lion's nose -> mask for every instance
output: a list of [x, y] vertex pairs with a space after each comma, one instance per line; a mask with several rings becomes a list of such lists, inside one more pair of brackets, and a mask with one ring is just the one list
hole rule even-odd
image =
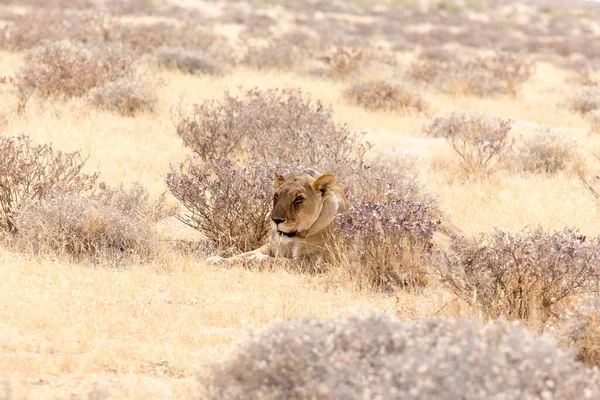
[[279, 224], [285, 222], [285, 219], [276, 218], [272, 218], [272, 219], [277, 226]]

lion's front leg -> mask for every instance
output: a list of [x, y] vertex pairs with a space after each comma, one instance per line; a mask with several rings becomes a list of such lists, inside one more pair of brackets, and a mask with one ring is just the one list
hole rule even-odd
[[228, 258], [224, 258], [219, 256], [213, 256], [206, 259], [205, 262], [208, 264], [217, 264], [225, 262], [228, 263], [232, 263], [238, 261], [254, 261], [267, 259], [272, 257], [269, 254], [269, 242], [259, 248], [252, 251], [247, 252], [234, 256]]

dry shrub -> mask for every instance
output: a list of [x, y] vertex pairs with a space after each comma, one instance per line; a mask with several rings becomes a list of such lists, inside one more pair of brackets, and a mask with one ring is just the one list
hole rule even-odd
[[220, 18], [220, 22], [225, 23], [233, 23], [241, 25], [245, 29], [241, 32], [249, 32], [257, 35], [256, 38], [261, 33], [267, 35], [278, 22], [274, 18], [255, 9], [243, 7], [234, 7], [226, 7], [225, 11]]
[[511, 165], [522, 171], [541, 174], [552, 174], [569, 169], [573, 169], [577, 166], [579, 159], [577, 145], [575, 141], [548, 128], [541, 128], [535, 135], [527, 137], [522, 141], [513, 158]]
[[226, 93], [223, 102], [209, 100], [200, 105], [195, 105], [190, 113], [186, 112], [181, 105], [175, 109], [173, 118], [178, 134], [182, 137], [184, 144], [192, 149], [197, 155], [206, 160], [215, 157], [228, 155], [235, 150], [239, 150], [242, 143], [248, 139], [258, 137], [268, 130], [279, 128], [285, 130], [282, 134], [295, 131], [300, 128], [311, 129], [320, 129], [324, 125], [332, 125], [331, 110], [323, 106], [319, 103], [313, 104], [308, 96], [299, 89], [291, 90], [281, 90], [277, 89], [262, 91], [253, 88], [241, 99]]
[[15, 15], [15, 20], [0, 27], [0, 47], [6, 49], [14, 51], [26, 50], [40, 45], [47, 41], [69, 40], [75, 43], [98, 42], [107, 39], [109, 34], [106, 23], [104, 14], [95, 10], [76, 11], [72, 10], [65, 10], [64, 6], [53, 8], [46, 8], [37, 6], [22, 15]]
[[179, 216], [181, 221], [204, 234], [212, 243], [225, 252], [236, 252], [253, 250], [263, 244], [270, 230], [269, 219], [272, 204], [273, 170], [257, 162], [252, 162], [244, 168], [223, 157], [203, 162], [190, 157], [179, 166], [179, 170], [172, 168], [168, 174], [166, 181], [172, 193], [181, 203], [188, 213]]
[[520, 319], [547, 318], [550, 308], [572, 295], [597, 291], [598, 285], [600, 258], [600, 240], [583, 237], [572, 229], [566, 229], [560, 232], [546, 233], [541, 227], [513, 234], [499, 230], [483, 238], [484, 245], [475, 240], [458, 237], [454, 238], [449, 251], [439, 257], [434, 267], [442, 283], [460, 298], [467, 302], [472, 302], [491, 318], [503, 316], [509, 319]]
[[223, 62], [229, 62], [235, 53], [229, 44], [227, 38], [212, 33], [195, 20], [173, 24], [166, 23], [144, 24], [136, 24], [129, 21], [112, 25], [110, 29], [110, 37], [115, 41], [144, 54], [152, 53], [161, 47], [180, 48], [195, 52], [201, 52], [212, 59]]
[[[76, 258], [106, 256], [110, 258], [128, 256], [148, 257], [154, 254], [157, 242], [149, 220], [143, 217], [143, 211], [136, 210], [137, 203], [124, 204], [112, 201], [115, 196], [85, 197], [72, 193], [60, 193], [41, 200], [26, 199], [18, 210], [15, 223], [17, 228], [16, 243], [23, 248], [28, 248], [36, 252], [47, 252]], [[133, 200], [138, 194], [134, 193], [127, 193], [122, 187], [120, 197], [126, 197]]]
[[199, 378], [202, 398], [231, 400], [236, 399], [436, 399], [508, 399], [561, 398], [593, 399], [599, 396], [600, 374], [576, 361], [571, 351], [557, 347], [552, 337], [536, 335], [517, 323], [501, 323], [482, 325], [467, 319], [449, 319], [397, 320], [381, 313], [354, 314], [349, 317], [321, 321], [307, 318], [275, 323], [242, 341], [232, 354], [222, 362], [209, 366]]
[[577, 359], [590, 366], [595, 366], [600, 367], [600, 301], [597, 297], [586, 301], [582, 301], [575, 307], [567, 309], [566, 313], [561, 318], [557, 325], [553, 327], [553, 334], [558, 337], [559, 342], [567, 347], [573, 348], [577, 354]]
[[155, 86], [137, 78], [125, 77], [113, 82], [109, 82], [99, 87], [92, 88], [88, 93], [87, 98], [87, 102], [94, 107], [127, 116], [134, 116], [141, 113], [155, 111], [158, 100]]
[[180, 47], [176, 48], [165, 47], [161, 47], [154, 53], [159, 66], [168, 69], [174, 69], [189, 74], [201, 74], [216, 75], [221, 74], [224, 68], [221, 63], [210, 58], [201, 52], [186, 50]]
[[590, 124], [590, 132], [596, 134], [600, 134], [600, 109], [599, 109], [592, 111], [587, 114], [586, 117]]
[[446, 73], [450, 66], [457, 62], [454, 59], [449, 61], [444, 61], [433, 59], [425, 59], [416, 61], [409, 66], [406, 72], [407, 77], [411, 80], [422, 83], [430, 86], [442, 73]]
[[498, 53], [494, 56], [486, 58], [474, 58], [469, 60], [431, 61], [421, 61], [412, 65], [408, 72], [408, 76], [412, 79], [432, 85], [443, 92], [453, 94], [466, 94], [484, 97], [500, 94], [505, 94], [515, 96], [524, 82], [530, 78], [534, 70], [533, 64], [520, 55], [505, 53]]
[[300, 55], [295, 47], [282, 40], [280, 40], [262, 47], [250, 46], [241, 62], [243, 64], [260, 70], [273, 69], [284, 69], [288, 70], [294, 67], [300, 60]]
[[[420, 251], [424, 250], [436, 225], [432, 220], [438, 213], [434, 201], [417, 183], [410, 167], [394, 167], [382, 162], [368, 162], [363, 158], [371, 146], [363, 140], [365, 134], [353, 132], [333, 122], [331, 110], [311, 103], [310, 98], [298, 91], [274, 91], [265, 92], [251, 91], [246, 99], [240, 100], [227, 96], [224, 103], [204, 103], [197, 111], [192, 127], [189, 119], [180, 131], [190, 135], [191, 139], [184, 139], [205, 162], [190, 159], [169, 173], [167, 182], [174, 196], [181, 201], [188, 214], [181, 217], [184, 222], [200, 231], [224, 252], [253, 249], [265, 242], [269, 229], [274, 172], [287, 176], [311, 169], [335, 174], [339, 184], [352, 199], [351, 217], [342, 224], [347, 234], [338, 236], [333, 245], [334, 259], [359, 287], [380, 290], [422, 281], [422, 271], [415, 272]], [[210, 157], [218, 150], [227, 155], [238, 147], [247, 152], [243, 157], [250, 162], [245, 167], [229, 158]], [[354, 263], [368, 263], [369, 275], [356, 273]], [[371, 229], [367, 220], [377, 210], [378, 229]], [[340, 252], [345, 251], [361, 253], [346, 257]], [[222, 139], [221, 143], [210, 142], [207, 137]]]
[[423, 112], [427, 110], [429, 106], [417, 89], [405, 84], [394, 84], [383, 81], [369, 81], [371, 82], [360, 83], [350, 86], [344, 93], [345, 98], [352, 103], [368, 110], [403, 111], [408, 112], [414, 111], [419, 112]]
[[245, 24], [240, 31], [238, 37], [243, 40], [247, 40], [266, 39], [270, 38], [272, 36], [273, 32], [271, 28], [267, 26], [257, 26]]
[[377, 160], [367, 161], [364, 156], [372, 149], [372, 145], [364, 140], [365, 133], [361, 133], [349, 131], [346, 126], [327, 123], [319, 128], [290, 130], [284, 129], [275, 129], [264, 131], [252, 143], [253, 155], [263, 163], [284, 174], [297, 173], [310, 168], [318, 171], [333, 173], [348, 196], [355, 197], [364, 202], [385, 202], [397, 200], [406, 200], [425, 204], [435, 209], [435, 199], [418, 184], [412, 166], [408, 159], [397, 165]]
[[512, 145], [508, 141], [508, 134], [513, 122], [483, 113], [472, 113], [453, 111], [438, 115], [432, 120], [425, 123], [423, 127], [423, 132], [431, 136], [445, 138], [460, 158], [460, 165], [464, 173], [469, 176], [481, 177], [490, 175], [498, 169], [506, 157]]
[[434, 84], [441, 92], [454, 95], [470, 95], [482, 97], [495, 95], [504, 92], [503, 83], [484, 71], [479, 71], [475, 69], [461, 68], [448, 74], [437, 76]]
[[600, 87], [584, 87], [574, 94], [568, 101], [568, 107], [570, 111], [579, 113], [584, 115], [593, 111], [600, 110]]
[[[202, 161], [190, 158], [179, 166], [178, 170], [172, 168], [167, 178], [167, 183], [172, 193], [185, 207], [188, 214], [181, 216], [182, 221], [200, 231], [219, 248], [225, 251], [244, 251], [255, 248], [262, 244], [270, 230], [269, 219], [273, 186], [273, 173], [279, 169], [282, 174], [292, 170], [280, 166], [294, 164], [294, 158], [285, 157], [298, 151], [296, 146], [306, 143], [316, 145], [309, 140], [316, 137], [326, 139], [326, 133], [334, 129], [330, 110], [318, 104], [313, 105], [309, 97], [299, 90], [270, 90], [263, 92], [251, 89], [242, 100], [231, 96], [227, 92], [223, 102], [209, 101], [194, 107], [193, 115], [186, 115], [180, 106], [175, 117], [177, 129], [185, 144], [192, 148]], [[252, 159], [246, 167], [223, 157], [235, 151], [249, 151], [248, 146], [252, 146]], [[307, 152], [321, 159], [332, 152], [322, 154], [315, 150]], [[333, 147], [337, 150], [341, 144]], [[280, 162], [284, 156], [286, 161]], [[340, 159], [333, 157], [332, 161]]]
[[396, 200], [406, 200], [423, 203], [435, 208], [435, 200], [419, 186], [414, 173], [412, 164], [407, 160], [397, 165], [392, 165], [388, 162], [375, 160], [367, 161], [364, 156], [372, 149], [372, 145], [364, 140], [365, 133], [349, 131], [345, 125], [336, 125], [330, 120], [319, 126], [296, 128], [298, 129], [276, 128], [263, 131], [252, 140], [251, 145], [253, 157], [259, 159], [262, 163], [282, 172], [284, 176], [311, 168], [321, 172], [333, 173], [337, 178], [338, 183], [343, 187], [347, 195], [356, 197], [365, 202], [384, 202]]
[[67, 153], [54, 150], [51, 144], [34, 145], [27, 136], [22, 135], [15, 138], [11, 137], [0, 137], [0, 230], [6, 230], [11, 232], [15, 230], [15, 211], [20, 208], [24, 199], [28, 198], [36, 201], [61, 192], [85, 193], [94, 188], [98, 174], [88, 175], [81, 172], [86, 160], [81, 155], [79, 151]]
[[346, 173], [354, 172], [358, 169], [366, 151], [371, 147], [368, 143], [363, 143], [364, 133], [351, 132], [344, 126], [335, 125], [332, 120], [324, 119], [322, 125], [304, 125], [299, 127], [287, 126], [264, 130], [252, 138], [250, 142], [253, 156], [273, 168], [284, 168], [289, 173], [295, 170], [300, 171], [307, 168], [311, 168], [321, 171], [328, 171], [346, 179]]
[[333, 253], [341, 263], [350, 268], [345, 273], [350, 274], [350, 279], [358, 289], [365, 289], [381, 291], [392, 291], [399, 287], [411, 287], [420, 286], [426, 283], [426, 272], [422, 267], [421, 254], [427, 250], [438, 224], [432, 217], [427, 205], [407, 200], [395, 200], [375, 202], [365, 201], [358, 197], [350, 197], [351, 208], [343, 215], [338, 217], [336, 225], [338, 238], [334, 243]]
[[300, 28], [296, 27], [282, 34], [282, 36], [278, 39], [282, 42], [286, 43], [299, 49], [304, 49], [309, 50], [314, 48], [318, 46], [318, 40], [316, 40], [315, 34], [313, 30], [306, 28]]
[[26, 56], [26, 66], [19, 71], [17, 77], [17, 85], [24, 91], [35, 90], [44, 97], [52, 96], [77, 97], [82, 96], [91, 89], [124, 78], [129, 78], [134, 75], [133, 58], [122, 47], [101, 45], [87, 46], [73, 43], [67, 40], [51, 43], [35, 49]]
[[134, 215], [150, 222], [155, 223], [165, 218], [173, 216], [177, 213], [177, 208], [167, 203], [165, 192], [157, 199], [151, 199], [149, 192], [141, 183], [135, 182], [130, 188], [126, 188], [122, 185], [115, 187], [110, 187], [103, 183], [99, 185], [99, 190], [89, 196], [92, 200], [116, 209], [125, 214], [130, 215]]

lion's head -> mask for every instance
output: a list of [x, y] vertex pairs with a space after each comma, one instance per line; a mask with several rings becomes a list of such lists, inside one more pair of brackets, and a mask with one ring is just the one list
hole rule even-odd
[[306, 173], [285, 178], [275, 172], [275, 183], [276, 189], [273, 200], [273, 208], [271, 217], [276, 226], [277, 231], [282, 234], [289, 237], [293, 237], [297, 235], [302, 236], [319, 218], [325, 201], [328, 197], [336, 184], [336, 179], [334, 175], [330, 174], [324, 174], [315, 179], [314, 177]]

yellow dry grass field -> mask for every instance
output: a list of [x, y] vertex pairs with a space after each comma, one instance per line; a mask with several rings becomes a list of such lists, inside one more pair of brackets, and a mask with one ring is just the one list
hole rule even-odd
[[[0, 253], [0, 399], [191, 398], [197, 391], [197, 372], [202, 365], [222, 359], [236, 341], [245, 338], [248, 330], [300, 316], [329, 317], [347, 313], [350, 309], [377, 309], [401, 318], [457, 315], [468, 311], [437, 283], [418, 290], [397, 290], [392, 293], [360, 290], [330, 275], [309, 274], [278, 267], [266, 270], [250, 267], [207, 266], [197, 254], [161, 243], [160, 253], [150, 260], [134, 259], [124, 269], [67, 259], [57, 254], [37, 254], [1, 244]], [[469, 179], [461, 176], [456, 156], [446, 140], [425, 135], [422, 124], [441, 113], [452, 110], [481, 111], [514, 121], [509, 136], [516, 144], [535, 134], [538, 127], [548, 127], [576, 143], [577, 167], [589, 175], [600, 169], [600, 135], [590, 132], [589, 121], [563, 104], [577, 89], [578, 68], [551, 58], [528, 56], [536, 67], [515, 96], [502, 93], [490, 96], [442, 92], [429, 85], [418, 89], [429, 104], [427, 112], [368, 110], [345, 99], [344, 90], [352, 83], [374, 79], [402, 82], [404, 72], [422, 49], [422, 45], [405, 51], [386, 44], [399, 61], [388, 67], [372, 66], [343, 78], [308, 72], [312, 66], [308, 61], [297, 68], [259, 68], [241, 63], [228, 65], [222, 74], [191, 74], [158, 66], [146, 53], [136, 68], [158, 85], [156, 109], [128, 116], [92, 107], [84, 97], [45, 97], [34, 93], [23, 112], [17, 112], [18, 99], [10, 83], [0, 84], [0, 136], [28, 135], [35, 143], [52, 143], [54, 148], [68, 152], [78, 150], [88, 157], [84, 172], [100, 172], [101, 180], [111, 185], [142, 183], [154, 200], [169, 190], [164, 180], [171, 165], [178, 165], [190, 152], [174, 128], [172, 107], [180, 103], [198, 104], [211, 99], [222, 99], [226, 91], [239, 95], [250, 89], [301, 88], [311, 99], [333, 107], [335, 123], [346, 124], [351, 131], [364, 131], [375, 146], [367, 158], [389, 160], [390, 166], [410, 159], [420, 184], [436, 195], [442, 212], [464, 235], [475, 236], [501, 228], [512, 232], [537, 224], [548, 230], [576, 227], [583, 236], [600, 236], [600, 204], [582, 183], [578, 173], [569, 169], [553, 174], [520, 173], [505, 167], [486, 179]], [[206, 20], [215, 19], [207, 30], [227, 38], [237, 50], [246, 26], [235, 23], [236, 17], [218, 19], [230, 6], [211, 2], [133, 2], [141, 10], [120, 21], [134, 26], [178, 19], [163, 13], [148, 21], [154, 10], [171, 6], [199, 12]], [[289, 30], [294, 18], [283, 2], [238, 4], [240, 19], [249, 13], [275, 16], [279, 22], [270, 28], [273, 35]], [[172, 217], [155, 225], [163, 241], [197, 241], [201, 235]], [[17, 76], [19, 69], [33, 62], [27, 59], [27, 50], [5, 45], [0, 54], [0, 76]], [[37, 6], [33, 1], [21, 6], [0, 3], [0, 20], [9, 25], [15, 13], [32, 14]], [[343, 8], [332, 13], [342, 23], [377, 24], [378, 14], [344, 13]], [[55, 1], [46, 12], [55, 13], [69, 2]], [[523, 7], [522, 13], [542, 13], [538, 6]], [[363, 5], [352, 3], [351, 10], [362, 10]], [[258, 43], [266, 39], [249, 37]], [[171, 205], [177, 201], [168, 195]]]

